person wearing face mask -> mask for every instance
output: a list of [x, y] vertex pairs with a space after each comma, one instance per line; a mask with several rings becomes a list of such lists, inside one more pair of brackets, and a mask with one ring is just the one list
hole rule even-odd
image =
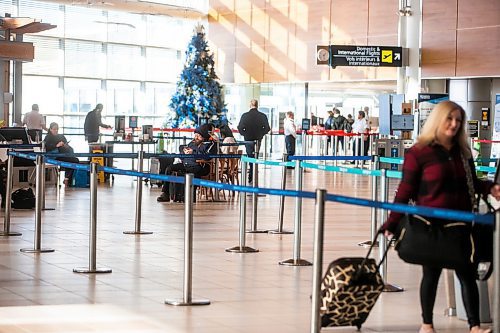
[[[466, 116], [463, 108], [454, 102], [445, 101], [436, 105], [425, 123], [421, 134], [418, 138], [416, 144], [405, 153], [403, 168], [403, 177], [396, 193], [394, 202], [405, 204], [412, 200], [416, 205], [465, 211], [472, 211], [474, 199], [470, 193], [469, 186], [477, 193], [484, 195], [490, 194], [498, 200], [500, 196], [500, 185], [477, 178], [467, 135], [465, 131]], [[476, 282], [477, 264], [471, 263], [467, 267], [454, 269], [462, 288], [462, 295], [471, 333], [486, 333], [492, 331], [480, 328], [478, 288]], [[423, 276], [420, 287], [420, 300], [422, 312], [422, 323], [419, 333], [435, 333], [433, 322], [433, 309], [440, 275], [443, 268], [430, 265], [422, 265]], [[403, 214], [392, 211], [381, 229], [388, 237], [396, 232]], [[430, 219], [430, 224], [445, 225], [453, 221]], [[467, 168], [471, 171], [468, 177]], [[461, 232], [469, 232], [467, 228]]]

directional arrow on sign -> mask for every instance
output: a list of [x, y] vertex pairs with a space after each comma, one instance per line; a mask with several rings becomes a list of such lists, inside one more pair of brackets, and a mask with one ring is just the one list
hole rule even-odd
[[394, 60], [400, 60], [401, 58], [401, 57], [400, 53], [394, 53]]

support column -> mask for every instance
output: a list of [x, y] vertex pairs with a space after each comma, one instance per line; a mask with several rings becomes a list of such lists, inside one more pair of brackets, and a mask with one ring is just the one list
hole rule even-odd
[[[22, 122], [22, 84], [23, 78], [22, 61], [14, 61], [14, 77], [13, 92], [14, 96], [13, 113], [12, 117], [13, 121], [19, 125], [19, 127]], [[23, 42], [23, 34], [16, 34], [16, 42]]]
[[407, 0], [400, 0], [399, 14], [400, 14], [398, 26], [398, 45], [408, 49], [408, 62], [405, 67], [398, 68], [397, 89], [397, 94], [405, 94], [405, 100], [415, 100], [421, 91], [420, 49], [421, 39], [421, 0], [412, 0], [411, 2]]

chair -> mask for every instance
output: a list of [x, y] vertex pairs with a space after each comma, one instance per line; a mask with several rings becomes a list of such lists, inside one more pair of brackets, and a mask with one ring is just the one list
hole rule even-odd
[[[211, 197], [211, 201], [214, 201], [214, 189], [209, 187], [200, 186], [198, 189], [198, 199], [200, 199], [204, 196], [206, 200], [209, 200], [209, 196]], [[198, 163], [207, 164], [210, 166], [210, 171], [208, 175], [204, 176], [201, 177], [201, 179], [209, 180], [211, 181], [215, 181], [215, 160], [206, 161], [204, 160], [199, 160]]]
[[[240, 158], [223, 158], [222, 165], [220, 169], [220, 174], [219, 179], [223, 182], [234, 185], [239, 185], [239, 178], [238, 176], [239, 172], [239, 168]], [[230, 191], [230, 197], [235, 197], [235, 191]], [[237, 154], [242, 154], [241, 149]]]

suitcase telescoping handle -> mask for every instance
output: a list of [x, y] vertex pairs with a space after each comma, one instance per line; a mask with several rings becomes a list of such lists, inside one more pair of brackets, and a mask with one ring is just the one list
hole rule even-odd
[[[359, 277], [362, 272], [362, 267], [364, 267], [372, 251], [372, 250], [377, 243], [377, 239], [381, 233], [382, 234], [384, 233], [383, 232], [380, 228], [375, 235], [367, 254], [360, 265], [358, 271], [356, 272], [355, 279], [359, 278]], [[377, 265], [377, 271], [379, 271], [380, 267], [386, 258], [389, 250], [391, 246], [394, 241], [393, 237], [387, 244], [386, 249], [385, 247], [384, 253], [380, 261]]]

